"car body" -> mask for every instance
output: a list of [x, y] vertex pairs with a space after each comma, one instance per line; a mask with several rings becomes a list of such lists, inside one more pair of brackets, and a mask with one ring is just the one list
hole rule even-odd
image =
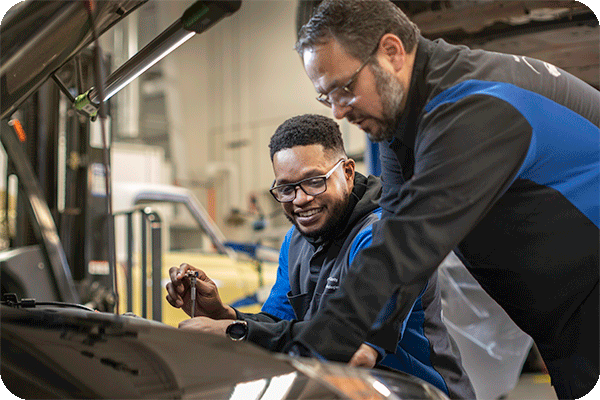
[[448, 400], [443, 393], [425, 382], [405, 374], [351, 367], [335, 363], [324, 363], [317, 360], [273, 354], [250, 343], [238, 342], [212, 335], [180, 330], [161, 323], [137, 317], [90, 311], [77, 306], [24, 303], [14, 299], [0, 305], [2, 350], [1, 374], [3, 382], [12, 393], [22, 398], [48, 398], [211, 399], [351, 399], [360, 400], [407, 399]]

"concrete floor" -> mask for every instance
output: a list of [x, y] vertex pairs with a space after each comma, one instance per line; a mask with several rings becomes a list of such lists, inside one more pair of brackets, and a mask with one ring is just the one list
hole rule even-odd
[[[539, 373], [522, 373], [516, 386], [507, 396], [502, 398], [502, 400], [557, 400], [556, 394], [550, 383], [550, 379], [547, 374]], [[593, 390], [579, 400], [596, 400], [600, 399], [600, 383], [597, 383]]]
[[549, 375], [540, 373], [523, 373], [520, 377], [516, 386], [507, 396], [502, 399], [507, 400], [557, 400], [556, 394], [550, 383]]

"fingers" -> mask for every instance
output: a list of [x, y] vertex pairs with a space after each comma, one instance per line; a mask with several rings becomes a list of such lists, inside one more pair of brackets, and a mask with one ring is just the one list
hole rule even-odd
[[[166, 297], [166, 299], [170, 305], [176, 308], [180, 308], [183, 304], [183, 302], [181, 299], [173, 298], [169, 293]], [[168, 289], [168, 284], [167, 286], [167, 291]]]
[[166, 285], [167, 290], [175, 300], [179, 297], [179, 295], [183, 294], [185, 290], [185, 282], [181, 280], [179, 276], [180, 268], [176, 267], [170, 267], [169, 272], [170, 282]]
[[348, 365], [355, 367], [369, 367], [366, 359], [365, 359], [361, 357], [353, 356]]
[[205, 272], [191, 265], [186, 263], [182, 263], [179, 267], [172, 267], [169, 271], [170, 276], [171, 280], [180, 280], [185, 277], [188, 271], [196, 271], [198, 280], [207, 281], [211, 281], [209, 277], [207, 276]]
[[169, 303], [170, 304], [174, 307], [179, 308], [183, 305], [183, 300], [179, 293], [177, 293], [177, 289], [176, 288], [172, 282], [168, 282], [166, 286], [167, 294], [166, 298]]
[[176, 278], [178, 267], [172, 267], [169, 271], [171, 281], [167, 283], [166, 287], [167, 293], [167, 301], [174, 307], [179, 308], [183, 305], [183, 301], [182, 296], [185, 290], [184, 282]]
[[[191, 270], [198, 271], [194, 267], [188, 264], [184, 263], [177, 267], [171, 267], [169, 270], [169, 276], [171, 281], [171, 285], [177, 293], [182, 294], [187, 287], [187, 280], [182, 278], [186, 277], [187, 271]], [[169, 289], [169, 285], [167, 285], [167, 290]]]
[[171, 270], [174, 268], [176, 269], [176, 278], [180, 280], [184, 277], [185, 277], [188, 271], [194, 271], [198, 272], [198, 279], [202, 275], [206, 276], [204, 272], [186, 263], [182, 263], [179, 267], [180, 268], [172, 267]]
[[169, 269], [169, 276], [171, 280], [171, 281], [175, 281], [178, 279], [177, 276], [177, 275], [179, 271], [179, 267], [176, 267], [174, 266]]
[[360, 367], [372, 368], [375, 366], [377, 359], [377, 351], [370, 346], [363, 343], [360, 347], [354, 354], [348, 364], [351, 366]]
[[170, 283], [169, 281], [166, 286], [167, 294], [166, 300], [175, 308], [180, 308], [184, 305], [183, 296], [186, 291], [189, 287], [189, 283], [186, 279], [182, 279], [187, 271], [188, 270], [194, 268], [187, 264], [183, 264], [178, 267], [171, 267], [169, 270]]
[[[166, 298], [170, 305], [176, 308], [184, 307], [186, 299], [187, 293], [190, 284], [187, 275], [188, 271], [194, 271], [197, 273], [196, 286], [199, 293], [208, 296], [213, 296], [218, 293], [213, 281], [202, 271], [186, 263], [182, 263], [179, 267], [171, 267], [169, 270], [170, 283], [169, 281], [166, 286], [167, 294]], [[185, 307], [190, 308], [191, 304]]]
[[199, 292], [204, 295], [212, 295], [216, 291], [216, 287], [213, 281], [207, 276], [205, 272], [190, 265], [186, 263], [182, 263], [177, 270], [176, 275], [176, 279], [184, 281], [186, 280], [181, 278], [185, 277], [188, 271], [195, 271], [198, 275], [197, 274], [196, 286]]
[[204, 271], [197, 269], [193, 268], [198, 272], [198, 280], [204, 281], [207, 282], [212, 282], [209, 277], [208, 277]]
[[348, 365], [356, 367], [361, 365], [361, 358], [359, 355], [359, 351], [355, 352], [357, 353], [354, 353], [351, 359], [348, 363]]
[[212, 280], [206, 281], [198, 279], [197, 278], [196, 284], [196, 288], [197, 286], [198, 293], [206, 297], [215, 297], [218, 292], [218, 290]]

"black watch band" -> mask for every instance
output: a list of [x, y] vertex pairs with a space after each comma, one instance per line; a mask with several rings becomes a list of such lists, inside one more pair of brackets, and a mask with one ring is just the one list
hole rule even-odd
[[246, 339], [248, 333], [248, 329], [247, 322], [243, 320], [238, 320], [231, 323], [226, 329], [226, 333], [229, 338], [234, 341], [242, 341]]

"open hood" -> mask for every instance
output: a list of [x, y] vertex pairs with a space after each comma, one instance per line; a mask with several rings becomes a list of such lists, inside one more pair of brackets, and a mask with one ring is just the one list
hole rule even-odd
[[[16, 4], [5, 16], [0, 27], [0, 77], [1, 119], [9, 117], [26, 98], [34, 92], [56, 71], [92, 42], [93, 38], [85, 1], [55, 1], [31, 0]], [[94, 19], [98, 35], [100, 35], [148, 0], [103, 0], [95, 2]]]

